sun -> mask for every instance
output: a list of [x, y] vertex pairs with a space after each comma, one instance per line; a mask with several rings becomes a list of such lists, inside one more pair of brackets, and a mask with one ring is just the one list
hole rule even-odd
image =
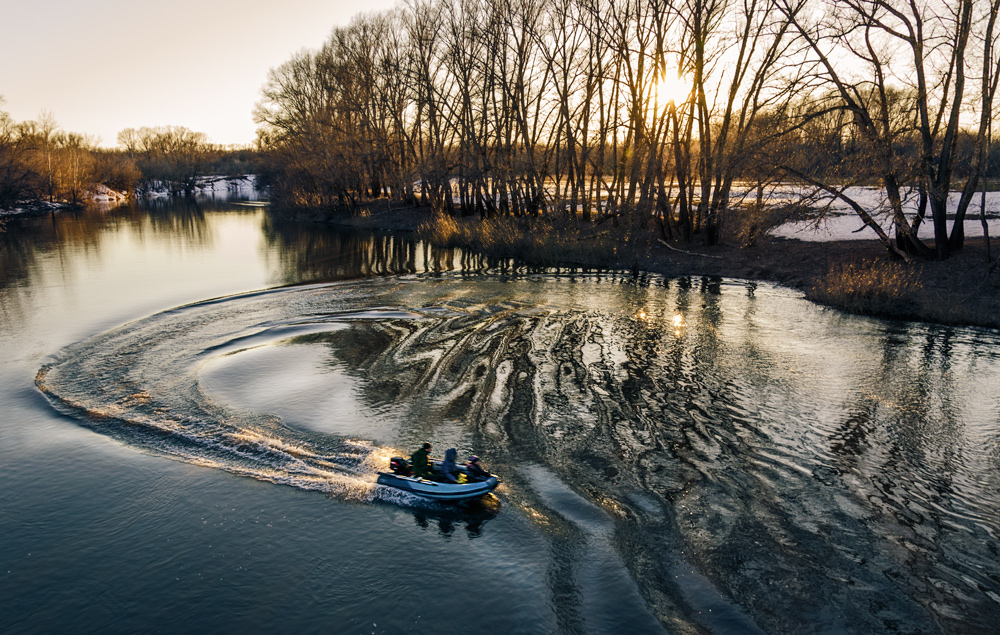
[[656, 92], [655, 97], [658, 104], [664, 106], [672, 102], [675, 104], [680, 104], [687, 101], [691, 92], [691, 85], [689, 79], [685, 76], [673, 72], [667, 71], [656, 85], [655, 90]]

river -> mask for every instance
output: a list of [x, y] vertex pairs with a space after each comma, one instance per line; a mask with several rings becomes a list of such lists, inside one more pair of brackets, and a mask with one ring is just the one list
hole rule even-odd
[[[0, 239], [0, 633], [261, 632], [760, 633], [993, 632], [1000, 617], [1000, 335], [994, 331], [868, 319], [817, 307], [792, 290], [761, 283], [578, 270], [537, 270], [424, 245], [409, 238], [274, 221], [256, 201], [206, 200], [9, 219]], [[481, 457], [504, 481], [493, 497], [461, 507], [430, 503], [375, 485], [376, 471], [425, 442]]]

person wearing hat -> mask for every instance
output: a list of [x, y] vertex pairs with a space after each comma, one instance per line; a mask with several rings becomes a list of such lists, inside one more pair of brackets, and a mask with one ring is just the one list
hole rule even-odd
[[429, 454], [432, 448], [432, 444], [426, 441], [422, 446], [411, 455], [410, 460], [413, 476], [417, 478], [429, 478], [433, 472], [429, 458]]
[[469, 475], [470, 481], [480, 481], [490, 477], [492, 475], [481, 466], [479, 457], [473, 454], [465, 464], [466, 469]]

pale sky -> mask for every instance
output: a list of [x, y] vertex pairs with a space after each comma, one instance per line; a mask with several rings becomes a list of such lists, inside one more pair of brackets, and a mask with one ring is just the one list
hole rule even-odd
[[0, 16], [0, 95], [6, 100], [0, 107], [18, 121], [37, 119], [43, 110], [51, 113], [63, 130], [100, 136], [102, 146], [114, 147], [118, 131], [129, 127], [177, 125], [207, 134], [211, 142], [225, 144], [250, 144], [256, 135], [251, 113], [269, 69], [287, 61], [297, 50], [320, 47], [335, 26], [344, 26], [358, 13], [384, 10], [396, 5], [398, 0], [280, 0], [276, 1], [174, 0], [153, 3], [146, 0], [5, 0]]

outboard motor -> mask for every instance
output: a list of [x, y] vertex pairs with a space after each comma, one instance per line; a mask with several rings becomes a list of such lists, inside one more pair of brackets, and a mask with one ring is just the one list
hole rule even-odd
[[389, 467], [392, 472], [400, 476], [410, 476], [412, 473], [408, 459], [401, 457], [391, 457]]

